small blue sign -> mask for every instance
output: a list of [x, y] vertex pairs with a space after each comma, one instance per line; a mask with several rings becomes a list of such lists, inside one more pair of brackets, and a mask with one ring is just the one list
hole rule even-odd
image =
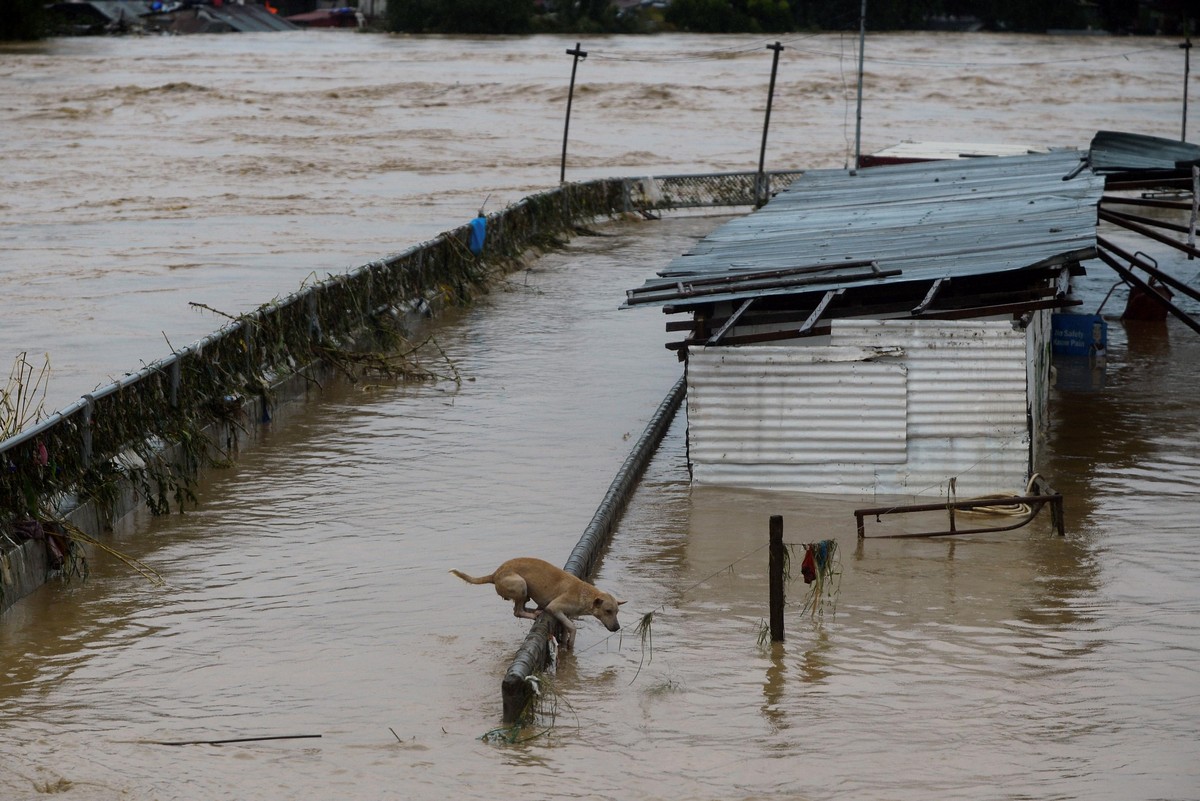
[[1088, 315], [1057, 313], [1052, 315], [1052, 353], [1056, 355], [1087, 356], [1105, 352], [1107, 348], [1107, 323], [1098, 315]]

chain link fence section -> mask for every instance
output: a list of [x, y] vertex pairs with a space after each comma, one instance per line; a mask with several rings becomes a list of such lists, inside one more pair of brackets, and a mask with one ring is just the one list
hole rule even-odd
[[626, 190], [631, 206], [639, 210], [662, 210], [756, 205], [758, 197], [769, 197], [802, 177], [802, 171], [764, 172], [761, 177], [766, 192], [756, 192], [759, 182], [759, 174], [754, 172], [741, 172], [685, 175], [651, 176], [626, 179]]

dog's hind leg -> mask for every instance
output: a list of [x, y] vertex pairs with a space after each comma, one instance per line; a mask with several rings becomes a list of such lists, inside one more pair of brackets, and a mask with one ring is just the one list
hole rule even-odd
[[530, 610], [526, 606], [529, 599], [527, 584], [521, 576], [516, 574], [509, 574], [496, 579], [495, 586], [498, 595], [514, 603], [514, 617], [536, 620], [542, 610]]

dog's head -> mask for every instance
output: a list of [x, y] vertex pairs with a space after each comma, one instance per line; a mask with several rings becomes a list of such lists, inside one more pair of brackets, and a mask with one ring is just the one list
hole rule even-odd
[[599, 592], [592, 602], [591, 614], [601, 621], [609, 631], [616, 632], [621, 628], [617, 618], [619, 607], [624, 601], [618, 601], [610, 594], [603, 592]]

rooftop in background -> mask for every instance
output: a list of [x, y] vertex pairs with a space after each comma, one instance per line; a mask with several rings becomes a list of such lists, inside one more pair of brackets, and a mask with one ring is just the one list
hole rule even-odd
[[1100, 130], [1092, 140], [1089, 153], [1089, 161], [1093, 170], [1102, 173], [1161, 170], [1173, 171], [1187, 169], [1194, 165], [1200, 165], [1200, 146], [1176, 140], [1143, 135]]
[[1050, 147], [1015, 144], [983, 144], [905, 141], [871, 154], [860, 155], [858, 163], [861, 168], [938, 160], [952, 160], [993, 156], [1007, 156], [1024, 155], [1050, 152]]
[[70, 2], [57, 2], [47, 6], [48, 13], [57, 20], [57, 35], [113, 33], [175, 33], [271, 32], [297, 29], [296, 25], [273, 13], [265, 5], [251, 4], [186, 2], [179, 0], [74, 0]]

